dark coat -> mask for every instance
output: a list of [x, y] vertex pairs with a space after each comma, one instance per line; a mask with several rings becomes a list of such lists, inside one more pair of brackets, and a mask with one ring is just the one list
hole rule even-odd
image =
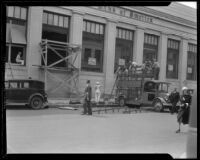
[[85, 90], [85, 95], [86, 93], [85, 100], [87, 101], [91, 101], [92, 95], [92, 90], [91, 86], [87, 86]]
[[[184, 124], [188, 124], [189, 122], [190, 109], [191, 99], [192, 99], [191, 95], [182, 95], [180, 98], [181, 106], [178, 113], [177, 117], [177, 121], [180, 123], [182, 122]], [[188, 105], [186, 104], [187, 102], [188, 104]]]

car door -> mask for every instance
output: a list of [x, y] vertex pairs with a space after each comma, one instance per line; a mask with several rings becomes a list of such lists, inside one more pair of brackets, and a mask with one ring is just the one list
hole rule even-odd
[[149, 81], [145, 83], [144, 86], [143, 90], [142, 103], [148, 105], [152, 104], [153, 101], [156, 96], [156, 90], [155, 86], [156, 88], [156, 83]]
[[10, 81], [9, 84], [9, 89], [7, 91], [8, 101], [12, 103], [19, 103], [20, 101], [21, 94], [20, 93], [19, 89], [19, 85], [18, 81]]

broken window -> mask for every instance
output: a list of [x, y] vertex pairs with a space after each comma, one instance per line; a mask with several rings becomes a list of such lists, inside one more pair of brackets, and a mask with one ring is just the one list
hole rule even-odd
[[[25, 65], [26, 55], [25, 51], [27, 42], [26, 41], [26, 37], [27, 19], [27, 9], [26, 7], [14, 6], [8, 6], [6, 12], [7, 10], [6, 29], [6, 62], [17, 63], [15, 64]], [[21, 51], [20, 62], [19, 64], [16, 60], [17, 55]]]
[[103, 58], [104, 40], [104, 26], [105, 25], [94, 22], [84, 20], [83, 27], [83, 42], [82, 49], [83, 47], [82, 54], [81, 69], [85, 71], [99, 72], [103, 72]]
[[[46, 39], [56, 44], [56, 42], [60, 42], [67, 43], [69, 40], [69, 17], [55, 13], [44, 11], [43, 14], [43, 20], [42, 35], [42, 39]], [[63, 58], [68, 56], [68, 52], [64, 50], [59, 49], [59, 47], [57, 47], [54, 52], [52, 49], [48, 48], [47, 54], [48, 52], [47, 59], [47, 65], [50, 65]], [[64, 60], [59, 63], [53, 66], [56, 67], [68, 67], [67, 60], [64, 61]], [[44, 62], [42, 57], [42, 65], [44, 65]], [[55, 51], [58, 53], [57, 55], [55, 52]]]
[[124, 65], [128, 65], [128, 62], [133, 60], [133, 31], [125, 29], [119, 28], [117, 28], [116, 38], [115, 53], [115, 59], [114, 72], [116, 71], [119, 66]]

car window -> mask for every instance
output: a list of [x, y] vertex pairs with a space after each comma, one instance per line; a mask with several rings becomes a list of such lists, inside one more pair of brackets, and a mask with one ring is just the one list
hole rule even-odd
[[155, 92], [156, 90], [156, 84], [152, 82], [147, 82], [146, 84], [145, 82], [144, 91], [147, 92]]
[[29, 83], [28, 82], [24, 82], [23, 84], [23, 88], [29, 88]]
[[18, 88], [17, 83], [18, 82], [10, 82], [10, 88]]
[[8, 87], [9, 89], [9, 83], [8, 82], [4, 82], [6, 90]]

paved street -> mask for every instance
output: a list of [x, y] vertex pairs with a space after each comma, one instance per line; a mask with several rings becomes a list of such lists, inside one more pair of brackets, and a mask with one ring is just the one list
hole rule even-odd
[[80, 109], [75, 111], [52, 108], [41, 110], [32, 110], [23, 108], [19, 109], [13, 108], [15, 109], [9, 108], [7, 111], [7, 139], [8, 153], [84, 153], [152, 153], [168, 153], [174, 157], [179, 157], [185, 150], [187, 130], [187, 126], [182, 127], [182, 132], [176, 135], [175, 130], [177, 129], [178, 125], [176, 121], [176, 115], [172, 115], [167, 112], [163, 113], [147, 112], [126, 114], [109, 111], [107, 114], [103, 113], [99, 114], [95, 113], [91, 116], [85, 115], [80, 115], [81, 111]]

